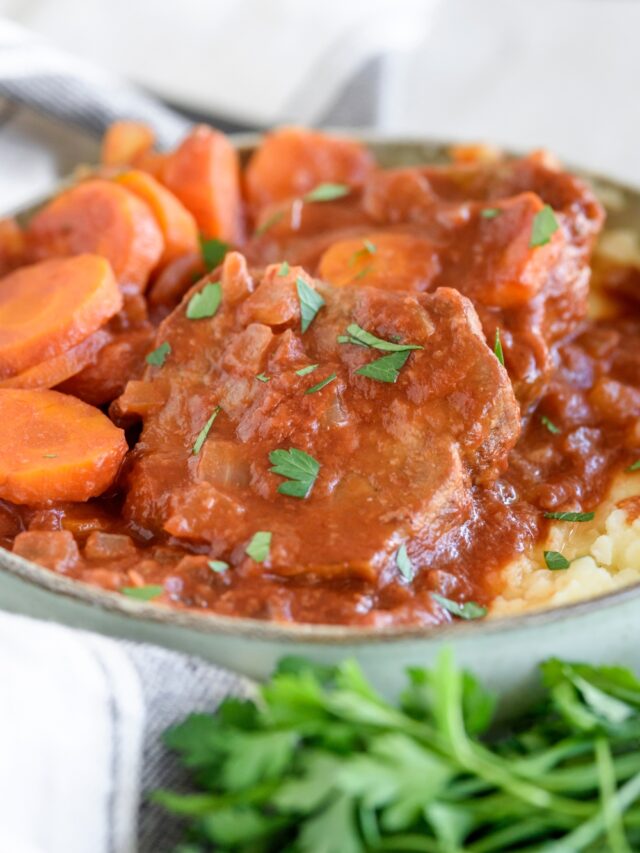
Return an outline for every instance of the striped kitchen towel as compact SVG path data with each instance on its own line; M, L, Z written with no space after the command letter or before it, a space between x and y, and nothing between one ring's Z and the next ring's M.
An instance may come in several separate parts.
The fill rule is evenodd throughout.
M250 695L252 688L250 681L202 661L144 644L106 639L94 634L0 612L0 852L11 853L159 853L172 850L183 834L177 821L146 800L147 793L159 787L177 789L187 784L183 772L162 744L161 733L193 711L213 711L226 695Z

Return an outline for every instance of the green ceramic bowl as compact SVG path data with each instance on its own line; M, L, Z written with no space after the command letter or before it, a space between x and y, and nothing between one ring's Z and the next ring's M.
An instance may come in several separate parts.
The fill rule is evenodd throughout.
M139 602L64 577L0 549L0 606L4 609L128 639L150 642L194 654L259 679L268 676L278 658L288 654L305 655L317 661L332 662L349 657L356 657L372 680L389 696L402 686L404 668L410 665L430 665L443 643L453 646L459 662L475 671L491 687L501 693L514 711L535 686L536 663L551 656L597 663L610 662L640 668L640 584L595 599L547 611L480 622L458 623L444 628L414 627L371 629L338 626L290 625L227 617L209 613L179 611L150 603ZM367 137L367 141L382 165L406 165L446 161L446 144ZM640 192L594 175L585 175L609 207L609 227L640 229ZM245 153L254 140L243 139L238 144Z

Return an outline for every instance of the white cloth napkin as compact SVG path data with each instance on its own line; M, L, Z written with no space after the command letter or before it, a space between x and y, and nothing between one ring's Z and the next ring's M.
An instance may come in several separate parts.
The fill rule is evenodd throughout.
M179 823L145 800L147 793L160 787L178 788L186 782L180 769L162 745L161 732L194 711L213 710L225 695L247 695L252 688L247 680L204 662L151 646L107 639L96 635L9 614L0 614L0 852L5 853L149 853L168 851L181 839Z

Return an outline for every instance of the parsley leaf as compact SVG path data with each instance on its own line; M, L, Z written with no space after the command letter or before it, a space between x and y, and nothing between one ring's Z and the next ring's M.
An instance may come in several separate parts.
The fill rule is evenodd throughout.
M563 431L551 421L548 417L543 415L541 418L541 422L551 434L559 434Z
M487 615L487 608L472 601L468 601L461 604L451 600L433 591L430 596L442 607L454 616L467 620L472 620L482 618Z
M48 458L52 459L53 458L57 458L58 454L52 453L45 453L47 454L43 454L43 458Z
M504 355L501 341L500 332L500 328L496 328L495 338L494 343L494 353L496 357L502 366L506 365L505 364Z
M122 587L120 591L124 595L130 598L145 601L149 601L162 595L165 591L164 586L158 585L145 585L141 586L130 586Z
M415 576L415 572L407 552L406 546L403 542L398 549L395 555L396 564L402 575L407 581L411 582Z
M253 536L246 548L245 553L253 560L261 563L268 559L270 552L270 548L272 536L271 532L265 531L257 531Z
M300 306L301 318L301 332L305 333L313 321L317 313L326 304L321 295L311 288L303 278L299 276L296 280L296 287Z
M480 211L480 216L485 219L492 219L498 217L502 213L501 209L497 208L485 208Z
M201 254L207 271L211 271L221 264L225 256L231 247L227 243L216 238L206 239L201 234L199 239L200 243Z
M406 344L387 341L376 336L356 324L350 324L347 328L347 335L338 337L339 343L351 343L388 352L403 352L413 350L419 350L425 348L420 345Z
M309 374L314 371L319 367L319 364L313 364L306 366L295 371L296 375L300 376L304 376Z
M318 185L303 196L303 201L308 202L325 202L338 199L350 194L351 190L349 186L343 184L326 182Z
M359 259L376 253L377 249L374 243L367 239L364 239L362 248L354 251L349 259L348 264L351 267L355 265Z
M550 551L544 550L544 557L545 563L548 569L553 571L558 570L567 570L570 566L570 561L560 553L555 551Z
M222 295L222 291L220 282L207 283L200 292L195 293L190 299L186 309L186 317L191 320L214 317L221 303Z
M277 275L281 277L284 277L288 275L290 270L290 266L286 260L281 263L281 264L278 270Z
M638 460L637 460L633 463L627 468L627 471L632 472L634 472L640 470L640 459Z
M353 280L356 281L362 279L368 275L373 269L372 265L368 265L362 269L354 276Z
M207 421L197 437L192 450L192 455L198 455L205 442L213 423L221 410L221 406L217 406Z
M312 489L320 469L320 464L311 456L305 452L296 448L291 448L287 450L280 449L269 452L269 460L272 464L270 471L275 474L285 477L288 481L278 485L278 493L298 498L306 498Z
M306 395L315 393L321 390L336 379L338 374L333 373L315 385L305 390L304 394Z
M146 357L146 361L149 365L160 367L164 365L167 357L171 352L171 345L167 342L163 342L158 348L151 352Z
M531 235L529 243L529 248L535 248L549 243L553 234L559 229L559 224L551 206L546 205L534 215Z
M259 373L261 374L257 374L255 378L259 381L265 383L269 382L271 378L264 373Z
M216 573L223 573L229 569L229 563L221 560L212 560L208 561L208 565L211 570Z
M270 216L260 225L255 229L254 234L257 237L264 235L269 230L285 218L285 210L280 210Z
M545 512L544 515L545 518L571 522L585 522L593 520L595 516L595 512Z
M399 376L399 372L408 359L411 353L409 350L398 352L394 352L364 365L354 372L357 374L382 382L395 383Z

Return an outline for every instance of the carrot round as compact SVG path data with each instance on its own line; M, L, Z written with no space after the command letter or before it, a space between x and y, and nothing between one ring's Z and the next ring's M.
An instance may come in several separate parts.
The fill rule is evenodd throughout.
M15 219L10 217L0 219L0 275L3 275L24 263L25 247L25 240L23 230Z
M108 262L102 257L86 254L64 259L54 259L18 269L0 280L0 379L22 372L47 359L56 357L87 338L121 309L122 297Z
M82 183L59 195L32 218L27 230L28 247L32 257L36 260L52 257L67 256L90 252L107 258L119 283L131 289L144 290L151 272L157 265L164 251L164 242L160 228L149 206L135 195L116 183L100 179L92 179Z
M107 130L102 141L101 156L101 163L107 166L119 166L132 164L143 155L152 149L155 140L153 131L146 125L136 122L123 120L114 122Z
M335 183L357 186L362 185L374 166L373 156L363 145L355 141L295 127L286 127L267 134L248 164L245 175L245 186L248 200L255 216L266 205L289 198L303 195L323 183Z
M102 493L113 484L127 450L124 432L118 428L99 410L69 396L51 390L32 390L0 389L0 410L3 420L3 439L0 443L0 498L18 504L42 504L54 501L85 501Z
M439 259L431 242L418 236L402 233L378 233L365 235L361 238L343 240L333 244L323 254L319 265L318 276L324 280L338 286L358 284L396 290L425 291L440 271Z
M162 169L162 181L178 198L193 215L202 234L208 238L219 238L228 243L239 244L243 240L244 232L240 177L240 169L238 153L224 134L203 125L195 128L172 153L167 156Z
M44 361L10 378L0 381L0 388L37 389L47 389L52 388L73 377L94 361L101 349L109 343L112 336L105 329L100 329L80 343L58 356Z
M176 258L187 253L199 251L198 230L195 219L175 195L159 183L152 175L140 170L130 170L115 177L116 182L137 196L149 206L158 224L163 235L165 246L159 265L164 266Z

